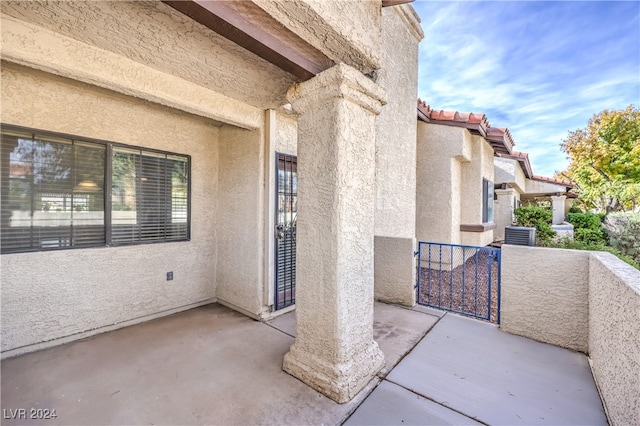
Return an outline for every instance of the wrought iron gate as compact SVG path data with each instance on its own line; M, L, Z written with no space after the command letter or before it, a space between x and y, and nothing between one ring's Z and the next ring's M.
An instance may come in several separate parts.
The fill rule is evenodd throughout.
M419 242L417 281L418 303L424 305L458 313L490 321L496 323L500 323L500 250L495 248Z
M275 282L274 309L278 310L295 304L296 253L297 186L297 157L278 153L277 158L275 230Z

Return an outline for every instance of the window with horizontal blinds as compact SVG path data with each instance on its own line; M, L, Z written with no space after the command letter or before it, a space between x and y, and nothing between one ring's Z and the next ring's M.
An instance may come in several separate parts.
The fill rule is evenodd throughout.
M7 253L154 242L189 240L189 187L190 156L123 146L109 142L97 141L3 125L1 129L0 158L1 227L0 248L2 253Z
M2 253L41 250L55 248L93 246L105 243L104 208L105 146L74 139L58 138L48 135L7 130L3 128L0 148L2 175L1 194L1 226L2 234L0 241Z
M112 158L112 240L114 245L148 241L180 240L188 238L188 158L176 155L121 147L114 147Z

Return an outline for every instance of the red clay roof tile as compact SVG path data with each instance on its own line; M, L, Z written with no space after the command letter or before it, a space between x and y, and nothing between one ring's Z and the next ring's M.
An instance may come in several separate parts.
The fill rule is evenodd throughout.
M417 106L417 110L418 119L427 122L434 122L434 124L439 124L466 128L473 132L482 136L491 144L495 152L506 153L510 153L514 144L510 134L507 129L492 128L485 114L481 114L469 112L465 112L442 110L434 110L422 100L418 99Z
M570 182L565 181L546 177L537 175L533 175L531 179L532 180L541 181L559 185L571 188L575 187L575 184Z
M418 119L427 122L433 122L436 124L441 124L457 126L474 129L484 136L494 149L496 156L514 159L518 161L526 177L530 179L547 182L564 186L568 188L573 188L575 184L568 182L536 175L533 175L529 158L527 153L512 150L515 143L508 128L491 127L485 114L480 114L441 110L434 110L419 98L417 102L418 115Z

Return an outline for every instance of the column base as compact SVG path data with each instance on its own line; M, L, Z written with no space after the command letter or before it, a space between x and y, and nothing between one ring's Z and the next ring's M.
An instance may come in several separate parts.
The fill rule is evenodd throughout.
M368 347L352 358L346 363L337 364L321 358L316 353L312 353L301 350L294 342L289 352L284 356L283 370L338 403L346 403L352 399L381 371L385 364L384 356L376 342L372 341Z

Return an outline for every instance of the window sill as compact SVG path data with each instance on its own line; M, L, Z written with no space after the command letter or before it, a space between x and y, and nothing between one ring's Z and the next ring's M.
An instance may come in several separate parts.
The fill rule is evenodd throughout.
M495 223L483 223L481 224L466 224L460 225L460 231L465 232L484 232L495 229L497 227Z

